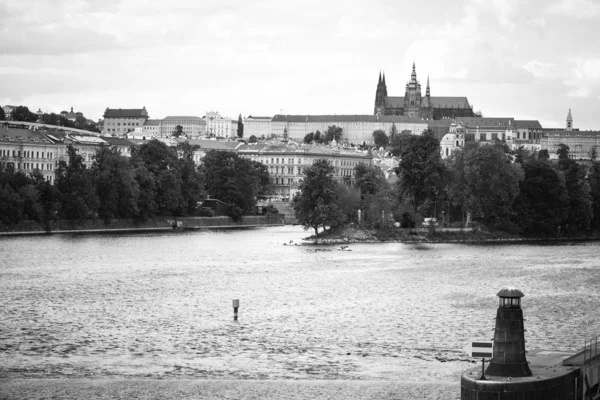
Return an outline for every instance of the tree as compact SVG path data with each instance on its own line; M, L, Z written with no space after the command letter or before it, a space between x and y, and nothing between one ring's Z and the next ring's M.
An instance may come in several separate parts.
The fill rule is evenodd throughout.
M313 132L309 132L311 133L306 134L303 140L305 142L303 143L309 144L314 141L315 133ZM320 137L320 133L319 131L319 135Z
M21 198L7 182L2 189L0 185L0 211L0 221L6 224L17 224L21 219L23 212L24 201Z
M0 121L2 121L6 119L6 115L4 110L1 106L0 109Z
M249 138L248 142L251 143L257 143L258 141L257 137L255 135L251 135Z
M36 122L38 118L37 114L34 113L29 110L28 107L24 106L17 106L13 111L11 117L13 121L34 122Z
M600 162L596 161L592 165L589 172L588 176L588 180L590 188L590 193L592 201L592 212L593 216L591 225L594 230L600 231Z
M392 140L398 133L398 132L397 128L395 124L395 122L393 122L391 127L390 129L389 136Z
M325 159L315 160L313 165L305 169L304 179L300 185L300 190L294 198L292 204L296 217L305 229L313 228L318 236L318 227L334 226L342 222L344 218L339 199L339 193L336 188L337 184L333 178L334 170L333 166Z
M456 152L457 156L453 158L449 166L451 176L449 192L451 198L455 201L462 202L459 206L476 215L480 215L488 226L497 226L510 223L513 201L519 193L519 183L523 177L523 172L520 164L510 162L501 147L473 143Z
M239 114L237 126L237 135L239 138L243 138L244 132L244 126L241 114Z
M549 160L549 153L547 149L543 149L538 152L538 157L537 155L538 160Z
M61 160L56 171L56 185L61 194L61 207L60 211L63 217L67 219L81 219L96 218L99 201L97 197L92 174L85 167L82 156L78 155L76 150L70 143L67 147L68 163Z
M591 161L593 162L597 161L598 155L598 147L596 146L592 146L589 151L589 156Z
M568 145L561 143L560 143L556 152L558 156L559 161L558 162L560 169L564 170L569 168L569 166L573 163L569 162L571 161L569 157L569 151L570 149Z
M335 139L335 141L339 143L341 139L342 135L342 128L340 127L336 127L334 124L333 126L329 126L327 132L325 133L325 137L321 138L322 142L326 143L330 143L331 142Z
M563 221L563 230L569 233L584 232L589 230L593 216L593 200L591 192L590 182L586 178L587 171L583 165L579 164L573 160L567 159L568 164L563 164L565 170L563 171L569 202L567 218Z
M399 177L400 193L408 198L412 202L415 213L422 207L424 212L427 212L431 205L437 201L437 196L442 189L444 179L445 167L441 159L439 143L432 132L428 130L422 135L412 135L408 137L400 152L401 160L397 169L397 173Z
M375 130L372 135L374 142L375 146L379 148L383 148L387 147L389 143L389 139L385 132L382 130Z
M543 160L529 160L521 165L524 172L524 178L519 184L519 194L514 202L515 221L527 236L553 236L557 235L559 227L567 215L568 209L568 196L564 183L559 174L552 166Z
M180 125L177 125L172 133L173 136L177 138L184 136L183 129L184 128Z
M410 138L414 136L411 132L407 130L403 130L402 132L398 133L391 137L389 145L390 145L390 151L394 156L398 156L401 154L402 150L407 144Z

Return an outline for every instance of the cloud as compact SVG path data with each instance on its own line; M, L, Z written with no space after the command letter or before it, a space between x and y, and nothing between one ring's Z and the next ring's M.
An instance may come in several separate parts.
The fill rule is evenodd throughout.
M558 71L556 63L545 63L534 60L523 65L523 68L528 71L536 78L554 78L558 76Z
M549 5L547 9L549 13L561 16L567 16L579 19L589 19L594 20L600 17L600 2L593 0L560 0Z
M600 59L593 59L589 60L578 60L575 68L573 68L570 76L564 83L571 88L571 89L568 95L572 97L582 97L586 98L591 97L596 98L600 98Z

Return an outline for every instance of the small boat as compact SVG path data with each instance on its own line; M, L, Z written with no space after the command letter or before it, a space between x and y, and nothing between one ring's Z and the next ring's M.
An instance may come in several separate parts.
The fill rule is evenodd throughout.
M340 251L351 251L351 250L348 245L344 245L339 248L337 249Z

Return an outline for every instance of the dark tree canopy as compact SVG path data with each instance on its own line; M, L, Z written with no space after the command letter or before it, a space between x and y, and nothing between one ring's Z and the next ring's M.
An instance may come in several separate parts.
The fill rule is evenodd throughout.
M336 182L333 177L334 173L334 167L325 159L315 160L313 165L305 169L304 177L300 186L300 190L293 199L293 206L296 217L305 229L313 228L318 235L318 227L336 226L344 220L344 214L341 206Z
M237 125L237 135L239 138L243 138L244 134L244 126L241 114L239 114Z
M29 110L28 107L24 106L17 106L13 111L11 116L12 120L16 121L31 122L36 122L38 118L37 114L34 113Z
M173 132L172 133L173 136L178 138L184 136L183 127L180 125L176 125L176 126Z
M377 130L373 132L372 136L376 147L383 147L383 148L387 147L389 143L389 139L385 132L382 130Z

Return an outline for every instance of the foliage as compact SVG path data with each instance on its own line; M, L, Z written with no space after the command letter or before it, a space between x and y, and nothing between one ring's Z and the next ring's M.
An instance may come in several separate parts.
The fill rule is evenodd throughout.
M251 135L249 138L248 142L251 143L257 143L258 141L257 137L255 135Z
M395 156L399 156L402 152L403 148L407 145L413 136L410 131L404 130L403 131L394 135L390 137L390 141L389 145L391 154Z
M176 125L174 130L171 135L177 138L181 138L180 137L184 136L183 127L180 125Z
M13 121L34 122L36 122L38 118L37 114L34 113L29 110L28 107L24 106L17 106L12 112L12 113L11 117Z
M7 224L14 224L20 222L23 212L23 208L24 202L18 194L13 189L10 184L6 183L3 188L0 185L0 221Z
M6 115L4 110L1 106L0 109L0 121L2 121L6 119Z
M94 123L90 123L83 117L77 114L76 120L72 121L68 119L62 115L53 113L48 114L44 113L41 117L41 123L49 125L61 126L80 129L95 132L100 132L99 127Z
M519 183L523 177L523 172L519 163L511 163L504 152L500 147L479 144L475 143L457 151L457 155L451 162L449 166L452 176L451 181L450 198L459 203L464 208L476 216L481 216L486 224L490 226L495 226L509 221L512 214L512 204L519 192Z
M590 188L590 194L592 202L592 218L591 225L596 231L600 231L600 162L596 161L592 163L588 176L588 180Z
M538 160L549 160L550 157L547 149L543 149L539 151L537 156Z
M337 143L341 140L342 134L342 127L336 127L334 124L333 126L329 126L327 131L323 133L318 130L315 132L311 132L306 135L303 139L304 143L311 144L309 143L325 144L329 143L335 139Z
M244 134L244 126L241 114L239 114L237 125L237 136L240 138L242 138Z
M257 196L268 194L270 178L266 166L239 156L234 152L213 151L206 154L203 160L202 171L205 178L206 189L211 198L215 198L231 205L230 216L235 219L239 219L244 214L253 214Z
M387 147L389 143L389 139L385 132L382 130L375 130L372 135L374 142L375 146L379 148L383 148Z
M563 230L567 233L575 233L588 231L591 225L593 214L593 201L590 184L586 177L587 170L582 164L578 164L573 160L567 160L569 164L563 164L562 167L566 168L563 172L569 201L567 218L563 222Z
M400 154L401 160L397 169L397 173L399 177L400 193L412 202L414 211L417 212L420 208L423 213L427 213L429 208L437 199L438 194L442 191L444 181L445 167L441 159L439 142L431 131L427 131L422 135L409 136L401 149Z
M344 216L340 204L339 193L336 189L337 185L333 177L334 173L334 167L325 159L315 160L313 165L305 169L304 177L300 186L300 190L293 199L293 207L296 217L305 229L313 228L318 235L318 228L338 225L344 221Z
M521 165L524 172L524 178L519 184L519 194L514 202L515 220L525 234L529 236L554 236L558 234L558 230L568 211L568 196L564 183L559 174L548 162L539 160L529 160Z

